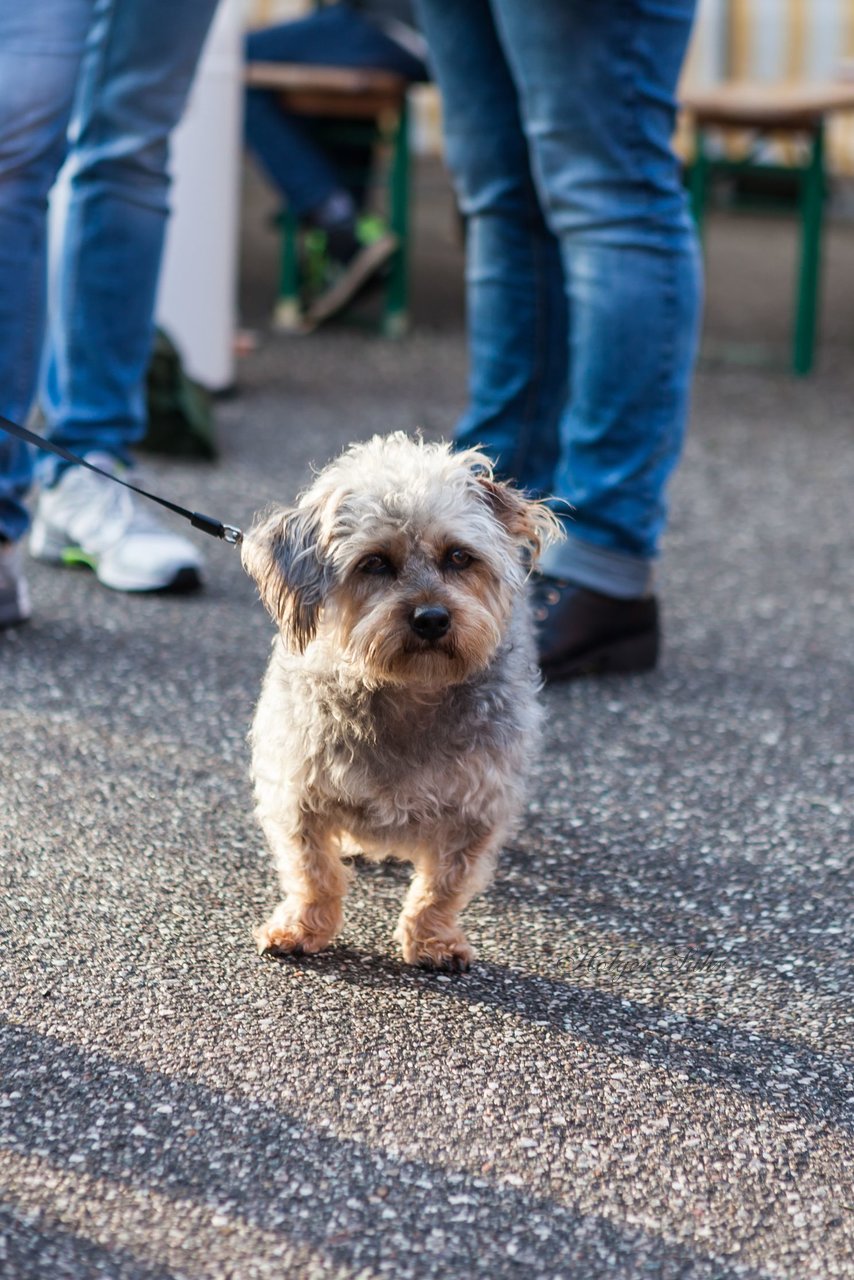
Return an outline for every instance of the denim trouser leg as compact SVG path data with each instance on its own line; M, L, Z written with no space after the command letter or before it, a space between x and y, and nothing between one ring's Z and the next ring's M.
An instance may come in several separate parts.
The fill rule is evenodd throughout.
M34 398L44 330L46 259L45 220L48 194L65 153L67 128L86 33L91 20L92 0L41 0L40 5L0 5L0 412L19 423L26 418ZM0 431L0 536L16 541L25 532L29 518L22 502L31 482L34 459L28 447Z
M168 210L168 137L182 113L216 0L94 0L92 23L86 43L74 111L71 194L62 243L44 389L44 407L52 437L73 451L102 450L128 461L128 448L145 433L144 377L152 347L154 306ZM53 460L44 461L47 481L57 472Z
M461 447L482 445L496 463L498 474L536 492L551 493L559 449L558 424L567 396L566 305L558 243L545 224L533 181L515 86L495 29L489 0L471 0L453 9L437 0L420 0L419 12L431 51L433 68L442 94L446 157L467 227L466 284L470 355L469 404L454 436Z
M676 162L670 150L675 86L690 28L695 0L596 0L544 0L536 7L519 0L484 0L452 10L437 0L420 0L445 102L448 156L464 208L475 216L468 269L473 401L460 429L469 440L490 394L495 398L490 434L479 432L486 445L509 460L512 440L527 457L530 438L546 437L554 468L545 487L574 508L569 541L546 556L544 568L610 594L629 596L645 591L665 518L664 489L681 448L696 339L700 292L698 256ZM556 447L554 406L533 425L519 411L520 397L506 394L511 369L515 386L528 388L528 405L555 362L551 342L516 341L532 314L522 301L533 275L523 262L524 220L501 204L500 194L509 179L518 184L520 131L542 213L559 250L566 309L568 398L559 403ZM477 224L511 218L515 234L498 239ZM492 105L509 87L515 100L519 123ZM531 466L508 466L523 483L531 483ZM536 315L548 317L539 292Z
M19 421L26 416L35 392L44 329L46 198L65 153L65 136L71 107L75 103L75 174L58 273L58 295L45 406L52 435L77 452L99 448L122 456L144 429L143 377L150 352L153 308L166 214L168 133L180 117L215 0L57 0L39 0L39 4L5 5L0 10L0 410ZM21 501L32 479L33 460L28 450L0 436L0 535L16 540L26 530L28 516Z
M421 61L390 39L384 32L347 5L335 5L317 10L297 20L254 31L246 38L247 61L280 62L385 70L418 82L427 76ZM344 185L333 158L314 138L310 128L287 112L279 103L275 92L251 88L246 97L245 126L247 144L299 218L316 209Z
M470 349L469 406L455 433L460 447L482 445L496 462L498 474L537 494L551 493L559 454L559 421L567 397L567 313L558 243L545 224L526 173L499 200L502 206L480 215L475 201L463 201L462 207L467 216L467 262L466 271ZM517 201L524 207L516 212L506 207Z

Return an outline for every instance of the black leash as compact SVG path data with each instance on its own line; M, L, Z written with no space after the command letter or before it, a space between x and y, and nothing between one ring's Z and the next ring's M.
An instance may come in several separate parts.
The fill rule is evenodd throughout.
M84 467L119 484L189 520L192 526L229 544L236 545L242 541L243 535L240 529L200 513L191 511L134 485L94 465L61 446L48 441L0 414L0 429L42 450L52 453L70 463Z

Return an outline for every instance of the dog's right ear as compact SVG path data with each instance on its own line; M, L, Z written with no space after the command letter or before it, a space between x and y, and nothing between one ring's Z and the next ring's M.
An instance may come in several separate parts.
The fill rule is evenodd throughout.
M243 539L241 557L244 568L257 584L262 601L279 627L288 646L301 654L315 635L320 611L331 584L331 571L317 544L320 532L317 510L310 507L278 509L260 516Z

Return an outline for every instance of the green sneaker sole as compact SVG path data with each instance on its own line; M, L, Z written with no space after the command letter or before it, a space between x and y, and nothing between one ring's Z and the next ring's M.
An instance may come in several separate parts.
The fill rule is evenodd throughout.
M88 568L94 571L97 569L97 559L93 556L87 553L78 547L71 546L62 549L60 556L61 561L64 565L71 566L80 566Z

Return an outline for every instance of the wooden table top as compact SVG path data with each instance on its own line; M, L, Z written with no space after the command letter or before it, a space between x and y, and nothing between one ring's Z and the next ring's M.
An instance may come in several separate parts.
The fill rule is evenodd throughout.
M681 95L681 105L699 124L724 124L760 127L794 127L815 125L828 114L844 111L854 111L854 83L844 81L773 83L728 81L705 89L686 89Z
M285 91L352 94L365 93L387 93L391 96L405 94L408 83L404 77L387 71L364 69L353 69L309 64L268 62L248 62L245 68L245 81L248 85Z

